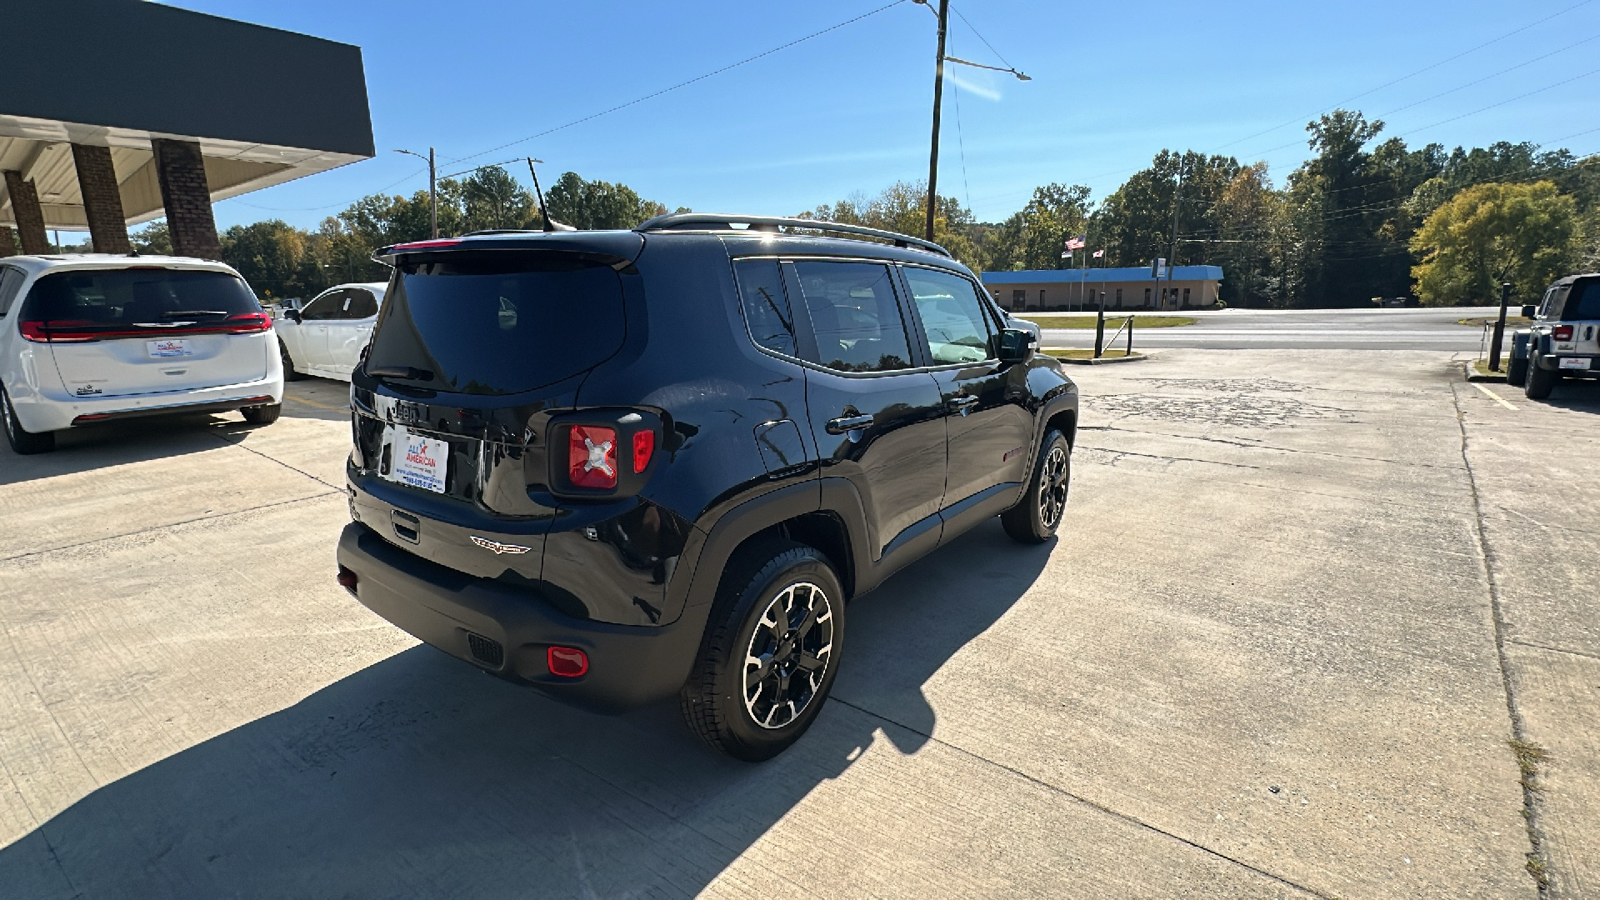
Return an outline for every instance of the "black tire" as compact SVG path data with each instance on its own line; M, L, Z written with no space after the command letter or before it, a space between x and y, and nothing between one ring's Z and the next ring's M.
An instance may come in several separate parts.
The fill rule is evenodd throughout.
M14 452L20 455L27 455L47 452L55 449L55 433L50 431L37 433L26 431L17 418L7 392L0 385L0 427L3 427L8 443Z
M1044 436L1032 476L1022 497L1016 505L1000 515L1006 534L1026 545L1042 543L1053 537L1061 522L1070 487L1070 446L1063 434L1050 428Z
M825 556L813 547L775 538L743 549L728 563L695 667L679 695L686 724L712 748L747 762L773 758L801 738L823 706L837 672L845 622L843 586ZM752 658L764 661L753 669L744 661Z
M1529 399L1538 400L1546 399L1550 394L1555 384L1559 379L1558 373L1553 370L1545 369L1538 365L1538 357L1531 357L1524 386L1525 394Z
M1526 380L1529 366L1527 357L1517 357L1514 352L1508 361L1506 371L1507 383L1512 386L1523 386Z
M279 338L280 357L282 363L283 377L285 381L294 381L303 379L307 376L295 370L292 359L285 343Z
M275 422L281 417L281 403L262 406L244 408L240 410L246 422L255 425L267 425Z

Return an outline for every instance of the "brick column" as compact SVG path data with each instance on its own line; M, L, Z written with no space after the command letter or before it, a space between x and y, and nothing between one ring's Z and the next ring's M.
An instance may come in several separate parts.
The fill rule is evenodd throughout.
M74 143L72 148L77 177L93 246L96 252L126 254L132 250L127 230L119 187L109 148L101 146L82 145Z
M0 257L15 255L17 251L14 230L9 226L0 226Z
M52 252L45 226L43 214L33 182L24 179L20 172L8 169L4 174L7 190L14 216L23 254L32 255L46 254Z
M160 188L167 222L175 255L221 260L221 254L200 147L197 143L167 139L153 139L152 143Z

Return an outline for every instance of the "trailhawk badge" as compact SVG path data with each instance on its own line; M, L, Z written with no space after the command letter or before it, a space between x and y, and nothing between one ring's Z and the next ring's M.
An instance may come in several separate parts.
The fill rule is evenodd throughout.
M499 543L495 541L473 535L468 537L472 543L478 546L493 551L496 555L511 554L515 555L527 553L532 548L525 546Z

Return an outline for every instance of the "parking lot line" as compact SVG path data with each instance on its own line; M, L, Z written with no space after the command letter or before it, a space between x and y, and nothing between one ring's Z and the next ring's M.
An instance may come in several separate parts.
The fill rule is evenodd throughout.
M1474 382L1472 385L1481 391L1496 402L1508 409L1515 411L1516 407L1482 384Z

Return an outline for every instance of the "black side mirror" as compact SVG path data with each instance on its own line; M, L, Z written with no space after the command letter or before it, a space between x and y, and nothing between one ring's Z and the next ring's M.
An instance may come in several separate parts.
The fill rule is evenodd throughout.
M1000 362L1007 364L1025 362L1032 354L1032 349L1035 339L1033 334L1021 329L1007 328L1000 331L997 356Z
M1522 305L1521 312L1522 317L1531 319L1536 315L1536 305Z
M287 307L281 310L281 317L297 322L302 322L302 316L299 310Z

